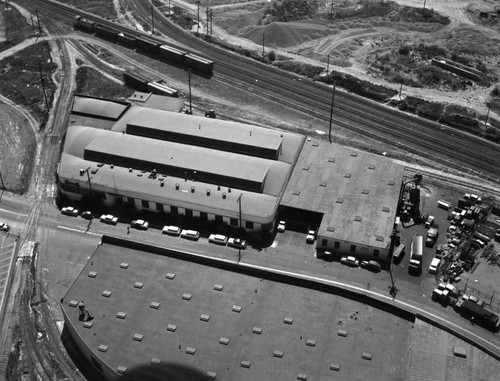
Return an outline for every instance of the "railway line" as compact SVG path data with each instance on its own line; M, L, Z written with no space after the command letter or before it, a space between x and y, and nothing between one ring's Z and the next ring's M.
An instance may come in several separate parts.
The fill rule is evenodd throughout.
M336 125L361 134L390 143L422 156L427 157L450 166L457 167L465 166L479 175L493 181L500 181L500 153L497 145L480 138L460 132L434 122L407 114L355 95L337 90L335 97L334 117ZM301 111L326 122L329 118L332 87L309 80L299 80L297 76L251 60L224 50L188 33L172 23L156 8L154 10L156 19L155 30L178 43L172 45L181 48L186 46L212 59L215 64L214 80L233 86L237 85L255 94L278 103ZM41 4L52 9L66 20L72 19L77 12L84 13L49 1L33 0L32 5ZM128 1L127 5L137 12L135 16L140 19L149 20L150 16L149 3ZM112 26L127 33L138 33L132 29L117 25L107 20L99 19L92 17L104 25Z

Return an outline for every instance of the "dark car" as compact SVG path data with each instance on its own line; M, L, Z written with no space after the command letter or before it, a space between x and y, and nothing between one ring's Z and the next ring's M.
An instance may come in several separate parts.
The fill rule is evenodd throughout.
M373 272L379 272L383 269L382 268L379 262L372 260L368 260L370 261L362 261L360 265L361 265L361 267Z

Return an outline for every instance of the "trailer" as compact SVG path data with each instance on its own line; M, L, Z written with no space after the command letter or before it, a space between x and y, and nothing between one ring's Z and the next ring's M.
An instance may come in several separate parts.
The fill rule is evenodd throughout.
M209 60L205 58L191 53L187 53L184 57L184 61L185 65L189 67L195 71L197 71L205 73L212 73L213 69L213 61Z
M124 80L126 84L127 85L133 88L143 92L147 92L148 90L148 83L151 82L151 79L137 72L133 72L125 71L123 74Z
M159 49L159 53L160 57L166 60L166 61L176 63L182 65L184 62L184 57L186 54L186 52L176 48L164 44L162 45L161 45Z
M178 97L178 90L169 87L164 84L153 81L147 84L147 88L151 93L159 95L163 95L173 97Z
M460 315L465 318L470 320L475 323L493 331L498 331L500 324L500 320L498 316L494 313L486 309L475 302L471 300L466 300L460 307Z

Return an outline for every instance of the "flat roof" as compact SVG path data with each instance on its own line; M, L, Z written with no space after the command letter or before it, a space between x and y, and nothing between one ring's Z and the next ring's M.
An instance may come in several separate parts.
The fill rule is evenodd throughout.
M130 107L130 103L116 100L97 98L78 94L74 94L73 106L71 111L73 114L77 114L112 120L118 120L125 111Z
M152 359L194 367L203 373L214 372L221 380L247 380L296 379L300 373L309 379L322 380L340 376L344 379L371 379L375 373L378 379L399 380L406 378L407 366L401 363L401 353L408 353L412 323L362 303L328 293L223 269L147 251L109 244L103 240L63 299L62 306L67 318L66 323L73 325L82 342L93 352L92 356L102 359L114 370L121 366L130 370L135 366L151 363ZM94 318L89 329L78 319L79 311L77 305L80 301ZM373 355L372 361L362 360L363 352ZM331 370L331 364L339 364L339 371ZM242 361L248 361L248 368L241 366ZM339 330L346 331L345 337L339 334Z
M308 139L305 143L291 176L280 205L323 213L323 219L318 234L322 236L377 247L385 248L390 242L390 237L395 219L397 204L404 168L390 159L319 140Z
M143 129L147 129L173 132L180 135L190 135L222 141L231 142L277 151L281 146L285 132L268 129L252 125L235 122L190 115L184 115L161 110L143 109L137 112L128 120L128 124L142 127Z
M186 180L172 176L159 175L155 178L150 178L151 172L136 170L131 171L127 168L116 166L112 167L107 164L103 165L99 163L85 160L79 157L64 153L62 153L58 173L61 181L77 182L86 187L88 179L86 173L80 176L80 169L90 168L89 171L93 188L104 187L110 192L118 194L127 194L128 196L160 203L179 206L197 210L197 206L207 212L218 214L222 212L235 218L239 216L239 204L238 199L241 194L241 204L242 218L257 221L261 219L268 220L276 211L279 199L277 195L259 193L232 188L230 192L228 187L219 186L198 181ZM193 186L196 192L190 191ZM175 189L178 184L180 189ZM160 186L163 181L164 186ZM226 198L222 198L224 193Z
M263 184L266 178L269 167L269 160L195 146L141 137L125 134L120 134L113 132L109 132L109 137L104 139L94 139L85 148L86 153L92 151L107 155L111 155L144 162L151 163L153 170L155 165L161 165L185 169L191 171L216 174L235 179L240 179L256 183Z

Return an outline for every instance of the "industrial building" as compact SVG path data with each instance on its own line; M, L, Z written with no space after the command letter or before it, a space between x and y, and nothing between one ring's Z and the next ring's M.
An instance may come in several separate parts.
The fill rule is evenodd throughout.
M251 125L172 112L157 108L130 106L125 102L112 103L111 107L105 107L105 100L83 99L74 103L78 107L74 115L89 115L95 112L97 121L113 119L113 123L94 129L90 120L76 120L68 130L58 172L60 192L72 200L80 200L85 195L91 195L110 208L126 205L136 211L147 210L213 221L249 231L272 233L278 220L286 220L291 228L298 231L317 230L316 250L322 253L327 252L337 255L352 255L362 259L388 260L404 168L389 159L322 141L285 132Z
M406 366L400 366L400 353L408 353L408 339L411 333L411 321L381 310L368 310L365 303L344 298L325 288L320 290L287 281L286 276L268 277L264 271L248 270L237 264L223 263L206 258L105 236L61 302L66 329L84 358L103 375L101 379L114 380L140 366L150 366L150 372L174 364L196 370L208 379L225 380L289 380L302 379L323 380L332 378L351 379L370 379L373 374L383 380L400 380L405 378ZM357 320L347 318L354 311L361 311ZM362 359L368 353L373 362ZM344 326L339 326L338 320L347 321ZM171 379L158 376L154 379Z

